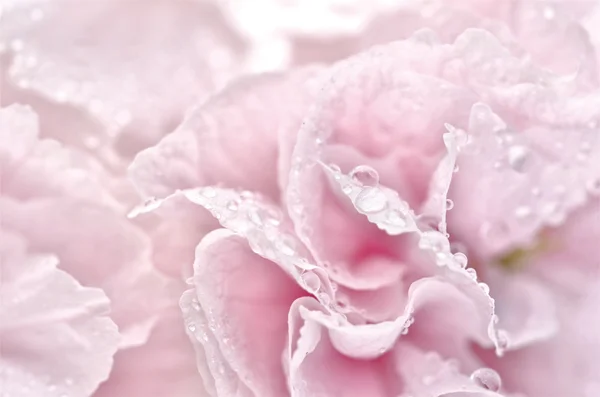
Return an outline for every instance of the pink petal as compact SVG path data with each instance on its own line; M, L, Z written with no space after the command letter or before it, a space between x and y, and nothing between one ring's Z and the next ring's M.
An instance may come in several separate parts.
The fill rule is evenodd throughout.
M192 109L179 127L156 146L139 154L130 169L132 177L141 193L147 197L156 196L163 197L179 189L198 187L220 183L226 187L245 189L260 192L275 200L279 199L277 182L278 154L278 134L283 131L293 135L300 123L299 119L306 106L310 79L314 77L316 70L308 69L285 75L267 75L241 80L204 104ZM287 139L286 133L282 139Z
M504 251L516 245L532 244L534 236L545 226L561 225L568 214L589 200L587 192L596 179L600 178L596 152L600 152L600 142L595 137L596 129L584 128L565 129L559 128L538 128L515 132L485 105L479 103L473 107L469 128L472 143L459 158L460 171L453 178L450 195L456 206L449 214L450 230L454 237L463 241L478 241L473 245L475 253L485 256ZM565 142L559 147L555 146L557 142Z
M7 18L11 21L3 31L3 39L11 44L12 59L9 74L12 81L56 102L73 104L85 109L106 127L110 135L120 131L118 146L130 154L154 142L179 120L187 106L205 98L239 71L240 59L243 43L226 25L218 9L207 3L154 0L149 3L125 2L96 2L92 5L63 7L61 1L44 4L22 4L9 8ZM169 51L163 52L165 42L169 47ZM157 51L163 54L156 59ZM108 23L112 28L104 29Z
M78 397L87 397L94 391L100 382L107 378L119 343L119 336L116 325L106 316L109 309L109 300L100 289L83 287L67 273L56 268L57 258L52 255L36 255L27 253L24 241L16 235L2 232L1 262L3 278L1 291L3 304L0 311L0 333L3 349L0 365L3 375L0 387L7 395L20 397L72 395Z
M181 397L205 397L202 381L196 369L196 358L189 344L189 340L185 333L180 311L175 307L162 314L160 319L154 328L147 342L139 346L117 352L115 359L115 365L109 379L94 393L93 397L111 397L116 396L143 397L153 395L163 396L170 395Z
M187 313L199 310L203 312L211 332L224 359L235 374L234 384L222 387L234 387L237 382L241 382L257 396L283 396L286 392L286 384L281 365L287 326L287 313L292 302L299 296L303 295L303 291L276 264L261 258L253 253L243 238L224 230L217 230L207 235L197 248L194 280L197 302L189 307L184 306L184 314L188 319L188 329L193 342L204 346L209 342L203 338L195 338L194 327L199 327Z
M317 322L306 308L316 309L318 305L315 301L308 298L302 298L295 302L290 312L290 347L288 348L287 369L293 397L306 397L316 395L330 396L337 395L346 397L363 396L367 395L375 397L392 397L396 395L392 392L393 380L386 374L383 360L357 360L344 355L334 348L325 328Z
M397 345L393 353L396 364L396 369L404 382L403 388L405 393L419 397L426 397L433 396L440 397L444 396L463 397L479 397L490 396L499 397L503 395L493 390L487 390L476 383L467 376L459 372L455 362L445 361L436 352L426 353L408 344Z

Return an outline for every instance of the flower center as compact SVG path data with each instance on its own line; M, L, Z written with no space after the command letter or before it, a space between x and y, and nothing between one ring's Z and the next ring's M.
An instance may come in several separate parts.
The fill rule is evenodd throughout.
M546 233L542 233L533 246L526 248L517 248L506 253L498 258L494 263L505 270L513 272L522 270L533 257L547 252L551 250L552 246L550 239Z

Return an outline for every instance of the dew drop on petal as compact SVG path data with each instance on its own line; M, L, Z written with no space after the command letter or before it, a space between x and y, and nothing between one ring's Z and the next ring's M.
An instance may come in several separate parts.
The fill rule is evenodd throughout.
M598 179L593 179L588 182L587 187L588 192L592 195L596 196L600 196L600 178L596 178Z
M311 291L317 291L320 287L320 280L319 278L314 272L310 271L305 271L301 276L302 279L306 287Z
M466 271L472 279L476 280L477 278L477 273L475 269L473 268L467 268Z
M364 213L375 213L379 212L383 210L387 207L387 198L381 189L374 187L367 187L360 192L355 199L355 204L358 210Z
M447 199L446 202L446 210L452 210L453 206L454 208L454 203L451 199Z
M379 175L376 170L369 166L365 165L359 165L352 170L349 175L355 182L364 186L377 186L379 183Z
M516 145L510 148L508 152L508 162L512 169L518 172L523 172L525 168L526 163L529 157L529 150L526 146Z
M454 258L457 263L462 268L466 268L468 262L468 258L467 257L464 253L458 252L454 254Z
M473 382L477 385L487 390L494 391L499 391L501 387L501 381L500 377L497 372L492 369L488 368L480 368L473 372L470 377Z
M202 195L205 197L209 198L213 198L217 196L217 193L215 189L211 187L204 187L206 188L202 189Z

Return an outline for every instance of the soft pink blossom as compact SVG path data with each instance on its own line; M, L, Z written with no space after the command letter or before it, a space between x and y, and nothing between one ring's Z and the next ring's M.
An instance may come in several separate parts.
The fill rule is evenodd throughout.
M69 1L8 2L0 34L2 102L0 117L2 304L0 315L2 390L13 396L86 396L395 397L466 396L595 397L600 391L600 286L597 242L600 238L600 31L596 28L600 7L596 2L467 0L461 1L258 1L254 3L209 0L95 1L74 7Z

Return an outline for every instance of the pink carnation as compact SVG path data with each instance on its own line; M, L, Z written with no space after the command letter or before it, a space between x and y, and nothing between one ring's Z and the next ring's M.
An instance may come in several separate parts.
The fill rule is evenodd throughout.
M169 396L178 397L443 397L595 397L600 395L600 108L600 5L595 2L466 0L460 1L289 2L265 0L252 4L206 0L129 2L101 1L69 6L59 1L8 4L0 37L3 93L0 113L1 223L0 391L11 397Z

